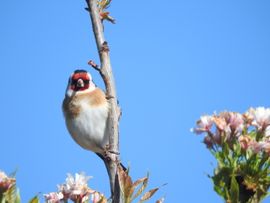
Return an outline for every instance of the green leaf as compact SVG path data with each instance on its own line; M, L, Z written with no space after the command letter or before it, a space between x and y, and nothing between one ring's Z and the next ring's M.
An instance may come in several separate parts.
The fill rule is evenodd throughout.
M256 130L252 130L248 135L253 138L255 138L257 134Z
M239 157L240 155L241 157L241 147L239 143L240 142L234 144L234 150L235 156Z
M5 199L3 193L0 193L0 203L5 203Z
M222 150L224 154L225 157L228 157L229 155L229 147L227 143L225 142L223 145Z
M215 153L215 156L220 166L224 166L225 165L224 161L225 163L225 158L223 152L219 152Z
M30 203L39 203L39 199L38 196L36 196L32 198L29 202Z
M108 202L106 198L102 195L101 198L97 203L107 203ZM90 201L88 200L84 201L87 203Z
M225 198L225 193L223 189L224 188L217 185L214 185L214 189L216 193L220 195L220 196Z
M17 189L16 200L15 198L15 203L20 203L21 201L19 189Z
M15 202L17 195L17 190L16 185L13 185L12 187L7 190L4 194L6 201L7 202L9 203L10 201L10 203L13 202L11 203Z
M239 201L239 186L234 175L233 175L231 179L230 194L230 198L232 203L238 203Z
M218 167L214 172L214 176L211 177L212 180L214 184L214 189L217 193L218 194L223 197L224 200L227 200L229 196L229 194L228 190L230 186L231 178L230 178L232 175L232 169L228 167Z

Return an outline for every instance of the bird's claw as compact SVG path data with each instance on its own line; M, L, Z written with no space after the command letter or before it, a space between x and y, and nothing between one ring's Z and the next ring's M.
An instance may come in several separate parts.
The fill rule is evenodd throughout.
M116 151L111 150L111 148L109 144L108 143L105 147L104 152L104 158L108 161L112 161L110 160L118 161L113 159L116 159L112 157L115 157L112 155L120 155L120 153L118 152L114 152Z
M110 95L106 95L106 99L109 100L114 98L114 96Z

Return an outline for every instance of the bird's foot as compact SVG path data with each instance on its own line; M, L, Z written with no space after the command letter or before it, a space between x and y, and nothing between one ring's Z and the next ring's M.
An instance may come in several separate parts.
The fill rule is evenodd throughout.
M106 97L107 101L108 100L115 98L114 96L110 95L107 94Z
M117 161L117 157L116 159L115 155L120 155L120 153L115 151L111 150L111 148L109 144L107 144L104 149L104 158L108 161L113 161L111 160L116 161Z
M104 161L110 162L112 161L117 164L118 167L121 167L124 171L128 171L128 169L123 165L119 159L119 157L120 153L112 150L111 149L110 145L106 145L104 149L103 158Z

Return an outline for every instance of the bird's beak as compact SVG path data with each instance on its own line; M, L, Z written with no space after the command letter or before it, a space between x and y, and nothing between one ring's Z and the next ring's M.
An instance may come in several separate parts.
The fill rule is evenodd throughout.
M84 83L82 79L78 79L77 82L76 86L80 88L84 87Z

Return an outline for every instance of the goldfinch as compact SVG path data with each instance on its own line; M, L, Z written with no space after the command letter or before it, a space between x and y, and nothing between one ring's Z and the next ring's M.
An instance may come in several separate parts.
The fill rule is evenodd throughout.
M83 70L75 70L70 76L64 100L63 101L62 107L65 119L65 122L68 130L75 142L85 149L97 153L100 157L100 155L104 156L104 151L106 147L109 143L109 139L107 131L108 114L109 110L109 105L104 92L100 89L93 83L91 75L87 71Z

